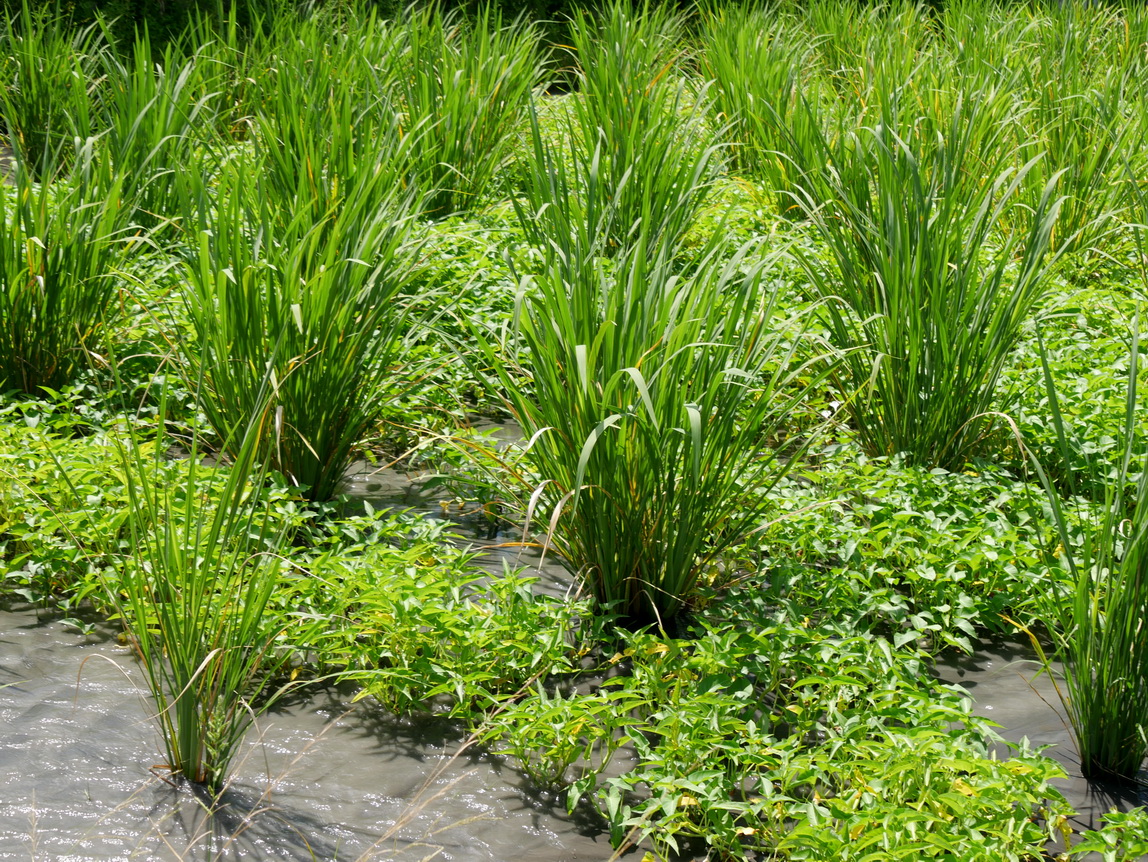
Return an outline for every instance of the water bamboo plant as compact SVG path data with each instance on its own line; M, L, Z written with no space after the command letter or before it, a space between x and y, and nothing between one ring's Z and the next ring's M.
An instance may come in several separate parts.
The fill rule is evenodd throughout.
M558 229L544 247L544 265L522 280L514 327L501 342L484 341L486 360L499 371L509 407L528 438L526 458L538 481L522 499L529 518L539 519L568 568L587 584L600 606L636 623L667 622L690 606L700 580L720 571L725 552L761 525L769 506L763 493L783 476L803 444L786 440L786 458L775 449L804 396L823 379L831 364L796 360L802 324L785 319L778 306L778 291L762 276L766 265L751 244L727 258L717 237L685 276L674 270L678 247L655 240L652 229L642 231L617 259L603 258L600 242L583 242L587 232ZM524 222L535 216L523 209Z
M379 423L388 391L394 392L406 318L402 290L419 267L418 243L412 239L412 220L419 204L416 196L403 190L378 154L366 158L327 210L303 206L293 216L276 208L277 199L247 166L237 161L222 173L215 195L201 186L186 198L187 222L197 226L196 245L185 262L189 281L181 299L196 336L178 340L189 381L204 379L201 407L222 441L235 440L228 431L258 406L264 376L270 374L274 422L263 426L259 454L314 500L331 499L351 459L351 450Z
M5 81L0 93L0 109L4 130L13 148L25 160L28 171L37 179L49 179L72 164L74 140L82 142L92 135L93 91L100 81L99 68L107 49L102 30L94 25L73 31L57 1L52 8L41 8L31 0L23 0L18 13L6 18L0 34L0 73Z
M259 219L271 218L277 236L287 241L291 231L322 225L332 226L352 199L364 216L385 205L389 198L412 182L412 152L420 138L420 128L407 125L391 95L401 62L401 37L391 25L371 17L360 40L354 42L342 34L332 34L322 20L311 18L292 31L275 35L275 49L260 110L249 120L256 159L250 175L262 184Z
M193 91L189 104L197 104L206 99L211 102L214 137L224 141L246 140L250 120L259 110L276 80L277 53L283 51L287 45L304 38L298 32L298 15L256 16L248 28L240 27L237 4L230 4L218 14L201 13L192 18L182 36L181 43L186 52L177 56L180 62L195 61L198 88ZM201 129L201 136L209 131Z
M198 56L181 62L173 45L168 45L158 63L153 60L151 40L144 34L137 39L130 60L123 62L109 52L104 59L105 92L100 113L103 124L101 147L109 156L124 199L123 218L141 227L154 228L172 219L179 208L174 184L176 171L210 172L204 162L213 134L214 115L213 104L217 94L205 93Z
M1057 688L1073 729L1085 778L1135 782L1148 754L1148 638L1143 628L1148 615L1148 445L1140 432L1140 369L1142 361L1139 314L1132 325L1123 420L1117 442L1120 459L1115 471L1110 459L1076 440L1064 414L1044 349L1041 354L1044 379L1060 454L1066 463L1083 462L1082 476L1071 472L1067 479L1078 487L1103 488L1103 497L1097 509L1078 495L1066 503L1048 473L1034 460L1035 468L1043 485L1060 542L1048 589L1041 594L1040 616L1053 640L1053 654L1046 656L1039 638L1031 637L1047 668L1053 657L1064 663L1064 689ZM1134 229L1143 285L1148 286L1142 225ZM1148 216L1148 196L1137 188L1135 196L1141 213Z
M735 145L733 152L739 167L765 183L776 209L784 214L797 209L791 193L803 170L808 177L821 155L817 128L823 117L817 106L821 98L817 80L810 72L815 42L805 37L798 21L778 10L747 5L717 6L704 18L702 72L714 81L713 106L719 121L728 124Z
M42 388L58 389L89 364L89 352L102 349L104 336L117 317L119 288L114 275L120 216L120 181L97 182L98 166L91 139L80 150L71 182L37 183L19 152L9 184L0 185L0 390L16 389L29 394L41 394ZM55 172L54 163L42 162L39 169Z
M1123 454L1114 475L1108 461L1086 453L1086 478L1105 491L1097 514L1073 512L1038 463L1037 469L1046 491L1060 540L1058 563L1067 577L1052 577L1040 609L1054 642L1053 655L1046 656L1039 639L1032 640L1046 664L1058 657L1064 666L1065 690L1059 690L1077 742L1083 776L1094 779L1126 781L1135 779L1148 753L1148 640L1142 628L1148 613L1148 449L1137 435L1138 382L1141 359L1138 323L1131 342L1125 416L1119 443ZM1046 359L1044 371L1062 457L1070 457L1071 433L1060 410Z
M421 130L419 147L412 149L416 173L426 192L424 206L427 213L438 217L474 208L510 157L526 114L533 89L541 83L544 68L537 27L522 18L505 24L495 6L484 6L470 19L444 12L435 4L408 10L402 24L403 54L394 87L406 116L406 127Z
M267 685L285 656L274 648L282 623L264 617L264 610L279 580L280 550L286 539L286 521L273 515L265 490L266 468L255 460L270 417L269 385L263 391L263 407L234 429L227 448L236 455L228 466L206 466L195 440L189 458L175 465L168 460L164 437L145 443L130 429L116 441L133 515L128 520L133 551L106 592L124 624L130 644L143 669L170 772L217 793L223 789L245 733L257 715L271 705L280 692L270 692ZM161 398L158 427L165 427L165 400Z
M1112 232L1128 202L1129 186L1121 167L1137 134L1138 125L1126 110L1126 88L1139 85L1127 72L1115 68L1091 86L1078 78L1073 81L1071 66L1057 63L1054 72L1034 73L1024 91L1032 94L1025 125L1030 137L1017 148L1021 158L1038 153L1045 154L1028 178L1029 196L1036 201L1051 177L1057 176L1058 191L1064 199L1051 239L1051 248L1068 252L1085 249L1104 249L1104 239Z
M991 142L1000 138L981 127L997 122L996 111L983 111L975 100L957 104L943 136L916 147L896 135L888 122L824 146L830 174L819 172L796 196L828 246L832 266L813 254L799 254L809 277L809 295L824 301L823 318L835 346L846 351L837 382L860 441L869 454L885 456L904 453L913 464L959 469L983 434L989 412L998 407L996 382L1027 317L1045 291L1043 275L1049 238L1059 205L1050 181L1030 217L1024 235L999 241L994 232L1034 163L1010 170L1005 150Z
M535 122L533 159L526 167L524 189L529 208L539 217L549 217L551 208L575 205L589 220L576 215L571 221L588 235L603 235L600 254L619 255L641 233L647 242L675 244L686 234L707 198L720 165L705 90L691 86L679 69L686 24L681 16L665 7L646 4L635 7L625 0L610 3L600 15L579 11L572 21L572 41L577 67L578 92L567 101L567 145L558 147L540 139ZM554 187L552 165L562 163L566 173L562 188ZM536 244L546 239L533 235Z

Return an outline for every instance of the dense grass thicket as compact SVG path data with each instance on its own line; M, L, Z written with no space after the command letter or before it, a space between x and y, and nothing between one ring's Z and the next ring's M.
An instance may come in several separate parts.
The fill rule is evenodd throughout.
M1027 632L1044 656L1065 662L1064 698L1088 778L1134 784L1148 752L1148 498L1140 304L1148 285L1148 9L1142 4L950 2L652 5L615 0L562 21L569 38L554 45L547 24L479 8L261 4L255 25L227 3L153 35L31 3L12 8L0 31L0 121L6 145L0 207L0 598L49 606L82 629L93 612L119 616L146 674L172 775L220 792L250 721L286 690L336 675L391 710L442 712L520 770L532 789L598 820L614 845L709 859L1048 859L1052 843L1127 861L1148 854L1148 815L1112 813L1104 829L1073 834L1055 762L1019 744L999 760L994 727L928 672L934 657L980 636ZM444 524L425 514L377 511L345 495L347 472L360 460L430 472L490 537L544 548L576 585L565 600L538 594L527 571L488 575ZM523 438L505 447L470 430L476 415L516 421Z

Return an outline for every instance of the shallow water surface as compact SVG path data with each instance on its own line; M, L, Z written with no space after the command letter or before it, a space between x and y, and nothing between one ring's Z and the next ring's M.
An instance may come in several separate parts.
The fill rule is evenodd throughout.
M474 563L494 575L500 575L506 567L522 569L524 574L538 579L533 589L536 593L561 598L575 594L577 586L554 552L544 553L538 543L540 537L502 521L490 522L477 503L459 504L444 489L429 482L432 472L407 473L390 466L377 466L358 460L347 472L340 490L346 495L349 511L354 511L366 503L377 511L407 510L434 520L450 522L451 526L447 536L455 545L476 551ZM474 421L470 427L490 434L493 445L503 447L522 441L521 429L511 420L494 421L482 419Z
M1026 738L1033 749L1045 747L1044 753L1061 764L1068 777L1052 782L1077 812L1071 823L1076 830L1101 828L1101 815L1113 808L1123 811L1148 803L1148 791L1109 783L1087 781L1081 776L1079 758L1057 691L1058 682L1044 673L1030 644L1021 637L975 640L973 655L951 655L938 662L934 673L945 682L962 687L970 697L974 713L988 718L1000 725L999 734L1013 744ZM505 530L493 542L483 543L481 522L438 505L445 494L423 486L421 477L402 474L389 469L373 470L361 463L348 477L348 488L353 498L366 499L377 508L405 508L454 521L458 542L488 549L476 561L495 572L504 563L527 566L527 573L540 578L535 591L557 595L568 594L572 588L569 574L552 559L544 559L536 548L514 548L513 541L522 537ZM517 430L512 426L500 430L511 442ZM997 745L997 757L1008 757L1008 745ZM1099 855L1077 857L1086 862ZM1049 847L1055 852L1064 848Z
M231 786L218 804L163 779L161 748L134 659L106 626L88 637L28 608L0 612L0 860L328 860L530 860L534 862L600 862L613 854L600 823L588 815L571 817L531 795L511 768L464 746L463 732L446 721L397 719L367 702L353 703L353 689L333 687L311 690L262 717L252 732ZM940 679L966 689L975 712L999 723L1001 737L1018 743L1023 737L1062 764L1069 778L1055 782L1078 813L1075 828L1098 828L1102 813L1148 803L1145 792L1084 781L1053 680L1041 671L1030 646L1018 638L977 641L973 655L950 657L935 667ZM405 508L454 522L452 541L483 550L475 562L498 574L505 565L526 567L541 594L568 595L573 588L568 572L533 547L519 547L511 529L489 536L483 519L440 504L446 494L423 486L425 478L361 464L349 473L344 490L378 509Z
M162 778L160 746L132 657L107 633L85 637L28 609L0 612L0 859L87 860L136 859L351 860L384 859L493 860L528 859L543 862L595 862L609 858L612 849L596 823L586 823L539 802L522 789L514 772L487 757L453 756L464 740L455 728L436 720L420 723L398 720L365 702L351 704L351 691L323 689L260 718L218 812L186 786L174 787Z

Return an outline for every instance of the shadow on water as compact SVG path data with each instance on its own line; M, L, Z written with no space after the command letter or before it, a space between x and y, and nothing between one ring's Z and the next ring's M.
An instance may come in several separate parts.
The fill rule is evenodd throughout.
M0 859L147 860L420 860L431 856L444 862L521 859L537 862L603 862L612 854L599 813L585 805L568 815L561 801L528 785L514 769L476 746L464 747L467 732L460 724L436 715L397 717L368 700L357 702L352 684L326 684L299 689L258 721L232 783L216 801L188 784L171 783L149 773L161 749L131 655L115 643L113 627L97 626L86 637L29 608L0 606ZM1075 829L1095 828L1109 808L1127 810L1148 801L1143 791L1084 780L1055 686L1023 638L976 641L973 654L945 657L934 669L939 678L968 692L975 713L997 722L1002 738L1016 742L1024 738L1061 763L1069 777L1054 782L1077 812ZM367 500L374 508L412 509L451 523L452 541L480 550L478 563L498 575L507 564L539 578L537 592L563 596L571 590L571 577L561 565L504 531L491 543L468 513L440 505L447 495L418 477L360 465L346 480L352 501ZM682 858L704 858L704 848L691 848Z
M167 786L167 794L160 792L147 812L146 822L155 830L162 831L164 843L180 848L180 857L189 860L214 860L226 858L269 858L293 860L335 859L339 852L339 841L326 834L329 825L309 813L281 805L271 805L264 795L247 789L227 788L216 799L202 788L185 784Z
M435 715L396 717L369 700L355 702L356 687L345 683L300 688L259 719L237 764L233 781L217 800L188 784L160 778L161 746L133 656L116 642L116 626L97 625L85 636L25 606L0 607L0 784L0 860L13 859L281 860L359 860L378 859L501 860L519 858L548 862L599 862L613 855L601 821L588 806L567 815L564 806L527 786L517 772L477 746L468 746L462 725ZM467 513L438 505L444 494L396 471L380 471L361 466L346 482L353 501L367 500L376 508L411 508L452 523L449 540L468 547L483 545L475 562L497 575L508 565L540 578L536 591L562 596L571 589L566 570L504 534L488 540Z
M1123 811L1148 803L1145 790L1114 783L1085 780L1080 773L1079 757L1055 686L1061 681L1043 672L1029 643L1021 637L979 640L972 655L950 655L939 661L934 671L942 681L962 687L973 701L973 712L999 724L1001 737L1017 744L1023 739L1061 764L1067 777L1053 782L1077 813L1071 824L1077 830L1100 828L1102 815L1113 808ZM448 504L449 494L426 484L427 475L407 475L391 469L373 470L361 463L347 477L347 489L353 501L365 500L377 509L408 509L437 520L450 521L455 543L481 552L474 562L496 575L505 566L525 568L526 574L540 578L535 592L559 596L568 595L573 588L570 574L552 557L545 558L536 547L519 545L522 533L505 524L494 542L486 541L485 522ZM587 811L585 828L602 828L595 812ZM553 803L543 794L534 795L534 804L544 810ZM1005 742L994 745L996 757L1009 757L1010 748ZM514 441L514 427L501 429L506 441ZM1087 862L1099 855L1077 857ZM1064 850L1050 845L1049 852Z
M352 682L327 682L302 686L276 702L266 713L267 717L289 719L303 710L325 718L324 734L354 738L360 741L363 753L378 757L383 761L408 759L419 762L437 761L450 752L457 752L467 739L466 729L462 722L437 713L396 715L369 699L355 701L360 689ZM471 747L460 760L464 763L475 763L480 757L479 750Z

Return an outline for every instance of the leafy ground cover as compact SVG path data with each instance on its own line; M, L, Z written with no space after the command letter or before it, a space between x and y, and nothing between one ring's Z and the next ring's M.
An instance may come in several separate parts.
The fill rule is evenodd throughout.
M25 11L0 30L3 127L15 162L0 221L0 593L9 598L119 618L151 678L172 775L217 789L250 717L287 687L339 675L393 712L448 715L541 792L597 819L616 847L718 859L1041 859L1053 838L1112 859L1140 859L1148 834L1144 812L1111 813L1102 829L1072 836L1056 763L1018 743L1007 760L993 755L997 730L927 672L937 654L1020 626L1070 660L1069 709L1084 751L1123 702L1122 762L1098 770L1135 783L1142 761L1144 676L1086 648L1122 631L1135 645L1145 611L1142 583L1144 401L1135 394L1142 342L1132 336L1143 290L1147 105L1142 90L1148 22L1143 6L824 3L761 10L729 5L682 13L618 2L573 20L569 46L550 46L526 23L413 9L390 18L345 3L270 17L254 31L202 18L158 57L100 27L73 35L64 20ZM440 483L487 513L496 540L542 546L568 569L573 590L561 599L541 591L528 571L491 572L439 520L364 507L342 494L346 467L359 455L377 463L438 465ZM525 439L502 446L463 431L475 413L517 419Z

